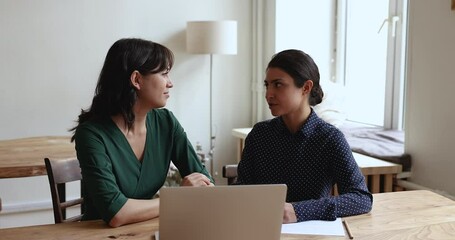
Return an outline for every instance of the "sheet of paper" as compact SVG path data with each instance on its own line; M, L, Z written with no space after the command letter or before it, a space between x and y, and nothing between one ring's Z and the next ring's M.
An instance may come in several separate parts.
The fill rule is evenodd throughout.
M281 234L297 234L320 235L341 236L345 236L345 234L341 218L338 218L334 221L320 221L318 220L301 222L297 223L285 224L282 225Z

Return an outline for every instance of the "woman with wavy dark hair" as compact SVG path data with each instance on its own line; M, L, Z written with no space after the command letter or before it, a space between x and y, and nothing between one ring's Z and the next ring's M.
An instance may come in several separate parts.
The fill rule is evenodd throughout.
M335 220L336 218L370 212L372 205L372 195L368 190L363 176L353 157L351 150L341 131L319 118L312 107L320 103L323 98L323 92L319 82L320 78L317 66L309 55L299 50L290 49L278 53L272 58L267 67L265 83L266 91L265 97L272 115L277 117L256 124L246 138L242 158L239 164L237 184L286 184L288 188L286 202L284 208L283 222L287 223L311 220ZM331 196L331 189L336 183L339 196Z
M172 67L174 60L173 53L167 48L157 43L145 40L132 38L130 39L121 39L114 43L109 50L99 77L91 107L80 113L77 126L73 128L74 134L72 138L75 143L83 178L82 183L85 208L83 220L96 219L101 218L113 227L154 218L159 215L159 199L152 198L164 184L171 161L175 164L183 178L181 186L213 186L213 180L198 158L184 130L172 113L164 107L169 97L169 90L173 85L168 74Z

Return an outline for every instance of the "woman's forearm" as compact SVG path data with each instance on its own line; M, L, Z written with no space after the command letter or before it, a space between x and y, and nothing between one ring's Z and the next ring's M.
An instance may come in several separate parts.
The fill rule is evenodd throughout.
M149 200L129 199L124 205L111 220L108 224L112 227L118 227L127 224L148 220L159 216L159 198Z

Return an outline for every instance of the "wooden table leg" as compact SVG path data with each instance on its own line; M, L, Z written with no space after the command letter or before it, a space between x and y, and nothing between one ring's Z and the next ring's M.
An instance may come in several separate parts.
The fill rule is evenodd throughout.
M378 174L374 175L371 175L371 193L379 193L380 191L380 175L376 175Z
M332 189L332 196L338 196L339 195L337 187L337 185L335 184Z
M238 143L237 150L237 163L239 163L241 159L244 146L244 140L242 139L240 139Z
M392 192L393 190L393 174L388 174L384 175L384 192Z
M237 144L237 163L241 161L239 160L242 159L242 140L241 138Z

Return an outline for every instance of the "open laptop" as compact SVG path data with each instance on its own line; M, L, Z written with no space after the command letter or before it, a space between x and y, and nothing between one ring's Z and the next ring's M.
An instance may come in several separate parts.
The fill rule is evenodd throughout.
M160 202L159 235L159 240L173 240L177 239L196 240L242 240L247 239L276 240L280 238L284 206L287 188L285 184L274 184L272 185L246 185L203 187L178 187L164 188L160 190Z

